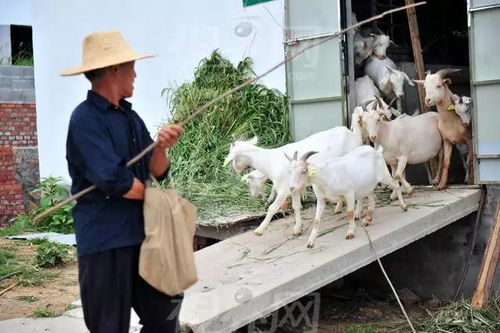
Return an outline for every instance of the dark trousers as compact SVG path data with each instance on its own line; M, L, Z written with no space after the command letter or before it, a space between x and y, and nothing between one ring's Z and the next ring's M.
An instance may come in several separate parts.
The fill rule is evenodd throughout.
M80 290L85 322L91 333L122 333L129 332L131 307L136 311L143 326L141 333L147 333L151 332L160 333L180 332L178 317L182 300L182 295L171 297L156 290L141 278L138 273L139 255L140 246L131 246L85 255L79 258L79 274Z

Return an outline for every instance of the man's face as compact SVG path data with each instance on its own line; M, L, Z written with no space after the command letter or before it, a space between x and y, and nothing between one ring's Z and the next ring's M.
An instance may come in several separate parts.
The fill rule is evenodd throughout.
M126 63L117 66L116 76L116 80L118 87L119 94L123 98L127 98L133 95L134 86L134 82L136 75L135 68L134 70L135 61L130 62Z

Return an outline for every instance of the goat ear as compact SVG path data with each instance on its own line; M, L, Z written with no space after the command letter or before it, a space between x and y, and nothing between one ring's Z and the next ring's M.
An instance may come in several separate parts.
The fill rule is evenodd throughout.
M313 155L319 153L316 151L309 151L305 153L301 158L301 160L306 162L308 158L309 158Z
M426 80L420 80L412 79L413 82L418 84L419 85L423 85L425 81Z
M257 145L258 141L258 137L256 136L253 137L253 138L249 140L249 143L255 145Z
M405 72L401 72L403 75L405 79L410 86L414 86L414 84Z
M425 72L426 76L429 75L431 75L431 70L429 70Z
M285 156L289 162L292 162L294 160L290 157L285 153L284 154Z
M443 84L448 85L452 84L452 83L451 79L447 78L443 79Z

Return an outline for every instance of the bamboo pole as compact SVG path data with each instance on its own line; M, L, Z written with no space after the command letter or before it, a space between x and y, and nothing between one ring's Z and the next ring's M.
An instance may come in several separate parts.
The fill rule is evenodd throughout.
M497 208L495 218L486 249L484 255L478 279L477 286L471 301L472 304L475 308L482 309L487 306L488 300L495 274L500 254L500 203L497 203Z
M338 37L349 31L365 24L379 19L387 15L414 7L426 4L423 0L422 2L414 3L389 10L341 30L331 35L328 35L322 38L297 52L271 68L262 74L247 80L241 84L231 89L216 97L199 108L195 109L191 114L184 119L176 123L183 126L197 117L207 110L208 108L224 98L259 80L283 65L310 49L327 41ZM70 197L44 212L36 216L32 221L35 223L48 216L62 207L79 198L85 194L96 189L96 185L93 185ZM153 150L157 143L155 141L127 163L127 167L135 163L148 153Z

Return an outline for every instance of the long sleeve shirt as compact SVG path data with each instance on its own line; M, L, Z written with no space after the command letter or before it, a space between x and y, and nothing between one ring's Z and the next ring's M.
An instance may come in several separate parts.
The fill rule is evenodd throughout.
M144 238L143 201L127 199L122 196L131 189L135 177L144 182L148 179L151 152L133 166L127 168L125 163L153 142L153 141L143 121L136 112L132 110L132 105L124 100L120 100L120 107L113 105L107 99L90 90L86 100L76 107L71 116L67 139L67 161L72 182L71 193L76 193L89 186L96 185L97 189L79 198L72 211L77 243L77 252L79 257L88 254L121 247L140 244Z

